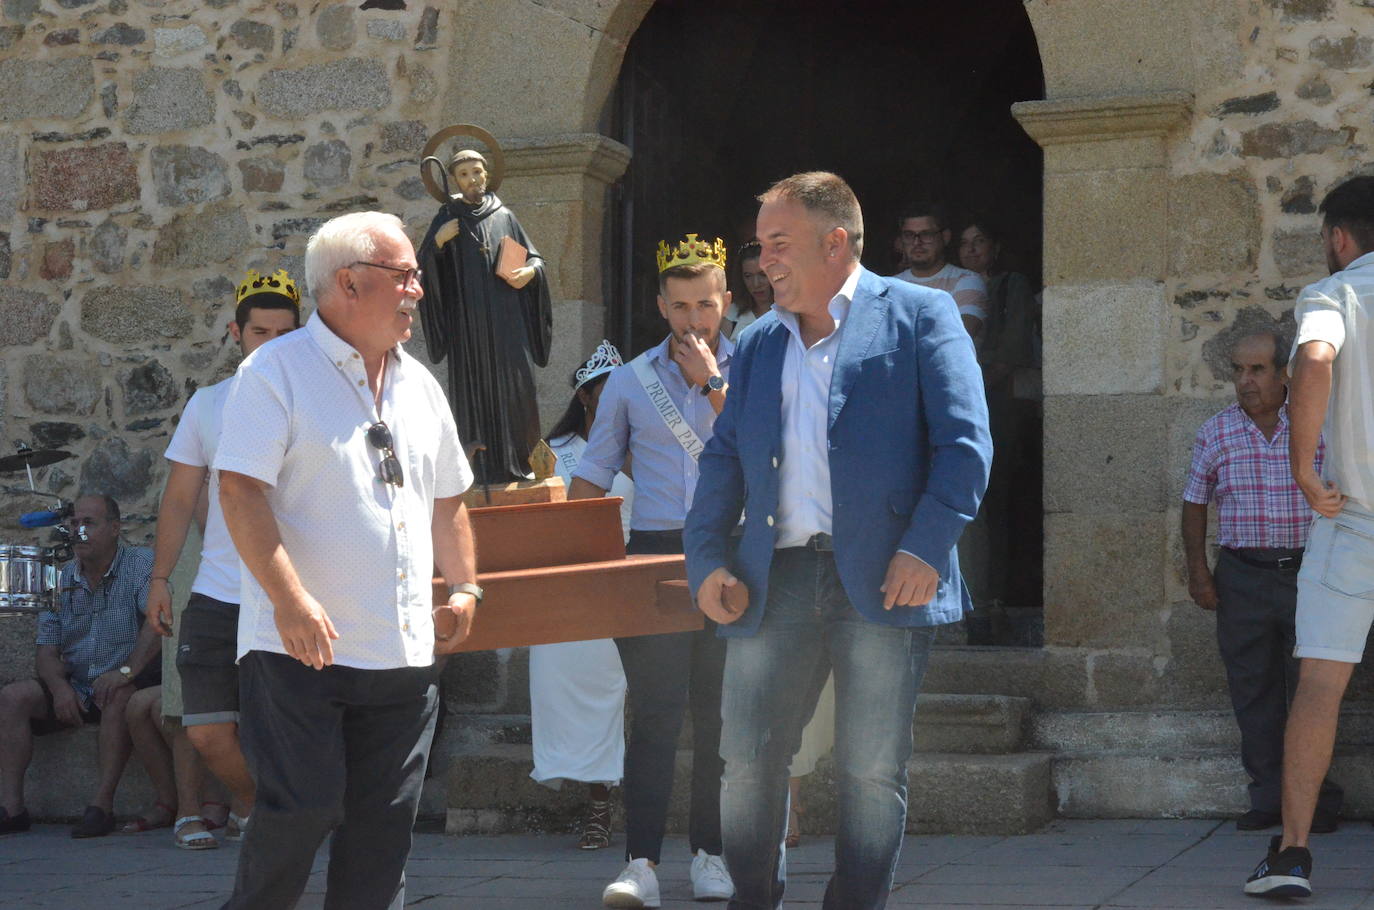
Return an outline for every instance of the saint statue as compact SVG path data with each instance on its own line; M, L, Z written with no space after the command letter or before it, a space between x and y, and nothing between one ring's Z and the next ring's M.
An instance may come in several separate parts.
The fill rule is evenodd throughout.
M501 179L499 147L486 131L461 125L441 131L427 143L422 171L426 185L442 204L417 252L424 294L420 310L429 356L436 364L447 359L450 399L460 437L466 445L479 447L472 464L477 483L500 484L529 478L529 457L542 437L531 365L546 366L551 342L552 315L545 264L513 213L493 194ZM486 157L473 149L461 149L448 160L441 192L425 169L429 162L443 163L429 155L435 146L457 131L482 137L498 164L494 174ZM458 193L449 194L449 179L455 182Z

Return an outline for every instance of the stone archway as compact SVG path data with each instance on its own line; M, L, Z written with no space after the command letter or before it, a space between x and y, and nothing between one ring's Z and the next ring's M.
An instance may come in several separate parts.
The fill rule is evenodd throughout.
M1045 151L1044 238L1046 419L1046 653L1037 658L1047 669L1019 675L1031 695L1041 693L1052 678L1054 704L1146 704L1162 699L1198 699L1212 678L1171 682L1162 668L1176 655L1199 650L1199 630L1176 623L1169 604L1185 599L1174 565L1172 485L1188 435L1180 430L1199 410L1195 399L1170 396L1170 298L1189 273L1216 265L1182 254L1170 238L1195 229L1202 210L1236 213L1254 200L1218 175L1176 177L1170 149L1193 122L1193 92L1237 77L1246 53L1235 36L1255 14L1220 0L1143 4L1121 0L1027 0L1025 5L1041 52L1047 100L1017 104L1013 113ZM514 142L505 194L553 260L560 331L552 365L542 373L541 394L546 402L562 401L565 374L603 332L603 289L598 259L606 248L605 217L608 193L628 162L627 150L604 135L604 113L629 39L652 5L651 0L546 3L470 0L460 14L481 25L453 53L447 109L455 119L481 120ZM540 35L539 53L528 54L524 35ZM1102 569L1109 566L1113 580L1104 588ZM464 90L472 83L483 86L479 97ZM1287 0L1270 0L1291 15Z

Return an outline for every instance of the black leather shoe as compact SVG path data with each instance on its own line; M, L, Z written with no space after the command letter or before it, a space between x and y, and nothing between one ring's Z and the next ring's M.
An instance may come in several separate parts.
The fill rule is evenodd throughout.
M10 815L4 808L0 807L0 835L25 832L29 831L31 826L30 815L26 809L15 815Z
M115 829L115 819L114 815L96 806L86 806L82 820L73 827L71 833L72 838L91 838L109 835Z
M1243 831L1254 831L1263 830L1281 824L1282 820L1281 814L1266 812L1252 808L1236 820L1236 829Z
M1339 814L1320 809L1315 809L1309 833L1318 834L1324 834L1336 832L1339 826Z

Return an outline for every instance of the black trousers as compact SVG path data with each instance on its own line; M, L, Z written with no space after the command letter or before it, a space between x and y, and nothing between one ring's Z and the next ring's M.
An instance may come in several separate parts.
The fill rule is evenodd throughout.
M1257 567L1245 562L1223 547L1213 574L1219 597L1217 613L1217 637L1235 715L1241 734L1241 759L1250 780L1248 792L1252 809L1275 814L1281 813L1281 785L1285 728L1289 704L1298 684L1298 661L1294 657L1297 571ZM1317 808L1336 814L1343 802L1343 790L1329 781L1323 782Z
M224 910L291 910L304 890L319 845L332 830L325 910L398 910L404 905L404 869L411 845L437 703L437 668L431 667L367 670L336 666L317 671L285 655L251 650L240 662L241 709L239 730L245 757L257 787L256 803L241 850L234 893Z
M725 641L716 636L716 625L707 619L704 630L615 639L626 675L630 722L623 787L627 829L626 860L644 858L659 863L674 776L678 741L685 713L691 707L693 749L689 835L690 849L721 855L720 790L723 762L720 757L721 697L726 648ZM626 551L636 554L683 553L680 532L632 532Z

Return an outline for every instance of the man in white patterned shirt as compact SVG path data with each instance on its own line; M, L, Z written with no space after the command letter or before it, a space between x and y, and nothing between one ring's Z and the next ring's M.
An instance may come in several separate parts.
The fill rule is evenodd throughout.
M473 480L444 393L429 371L403 351L422 292L413 248L396 216L372 212L343 215L324 224L306 245L305 276L318 308L304 328L264 346L243 361L225 406L223 424L236 430L221 437L215 460L224 518L244 566L238 640L241 692L240 736L257 788L257 801L228 908L292 907L300 899L322 838L332 831L326 907L378 910L404 905L404 871L438 704L431 577L435 565L449 583L448 607L457 617L457 638L465 637L478 599L472 532L460 497Z
M1247 893L1273 897L1308 897L1313 859L1307 845L1321 783L1330 765L1340 705L1354 666L1360 662L1374 615L1374 417L1374 334L1369 323L1374 314L1374 177L1356 177L1334 188L1323 201L1321 235L1331 276L1303 289L1294 312L1297 325L1289 399L1291 461L1296 482L1316 513L1298 580L1295 656L1301 660L1299 685L1291 706L1285 735L1282 803L1283 835L1272 837L1268 854L1244 885ZM1325 460L1320 476L1312 465L1320 437L1326 440Z

